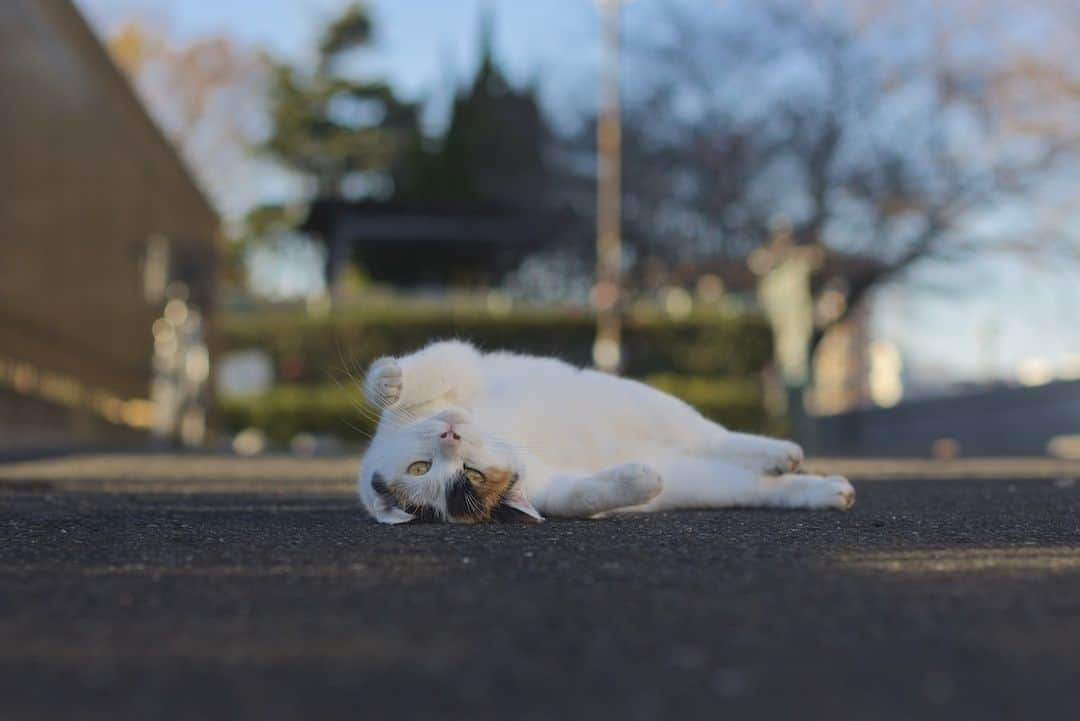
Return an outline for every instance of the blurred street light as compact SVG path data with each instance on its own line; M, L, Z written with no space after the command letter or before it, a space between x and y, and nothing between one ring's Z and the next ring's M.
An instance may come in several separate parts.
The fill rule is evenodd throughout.
M592 358L597 367L606 372L617 372L621 364L621 303L620 282L621 260L620 200L621 192L621 148L619 62L619 12L624 0L598 0L602 23L603 53L600 87L600 108L597 130L598 164L597 181L597 250L596 283L591 297L597 314L597 332Z

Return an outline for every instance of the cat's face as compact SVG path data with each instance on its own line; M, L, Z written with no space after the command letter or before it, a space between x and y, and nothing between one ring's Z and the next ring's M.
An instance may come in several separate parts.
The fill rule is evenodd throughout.
M520 465L513 448L477 426L466 412L458 409L448 409L424 419L410 422L398 421L383 424L364 457L361 470L360 495L367 508L378 521L386 523L404 523L413 521L470 523L492 521L537 521L542 519L516 486Z

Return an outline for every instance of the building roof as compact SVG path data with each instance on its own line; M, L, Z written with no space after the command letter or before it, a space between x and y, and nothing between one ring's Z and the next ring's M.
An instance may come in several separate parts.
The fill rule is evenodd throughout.
M490 282L515 267L525 256L542 248L554 237L562 222L557 215L526 214L487 204L392 202L321 200L312 204L300 229L313 233L330 247L339 242L348 249L349 258L357 261L377 280L403 285L426 284L453 284L457 282Z

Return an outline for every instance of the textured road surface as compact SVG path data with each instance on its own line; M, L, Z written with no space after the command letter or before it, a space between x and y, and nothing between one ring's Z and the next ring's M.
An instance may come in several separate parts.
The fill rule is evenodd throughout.
M0 466L0 719L677 719L1071 719L1080 707L1080 484L1069 475L1032 480L859 481L857 507L848 514L762 511L696 512L526 526L378 526L364 519L347 494L348 462L313 462L309 479L303 463L263 462L238 473L181 459L158 464L123 458L72 464Z

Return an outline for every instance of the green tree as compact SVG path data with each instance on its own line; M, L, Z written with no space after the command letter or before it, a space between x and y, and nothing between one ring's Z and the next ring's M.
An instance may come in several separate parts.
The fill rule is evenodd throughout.
M354 71L360 52L371 46L373 35L371 18L364 4L355 3L326 28L319 43L317 64L313 71L306 71L286 64L274 64L269 106L274 129L262 148L286 166L315 180L317 197L332 198L355 193L358 186L361 194L385 193L386 179L400 157L417 136L417 106L399 99L387 83L356 79Z
M459 90L454 100L447 128L441 139L434 143L427 142L418 133L414 135L410 150L395 176L399 197L490 202L517 208L538 206L546 200L549 176L545 155L551 136L538 100L535 86L515 88L498 65L494 54L491 16L484 18L481 35L481 60L472 81Z

